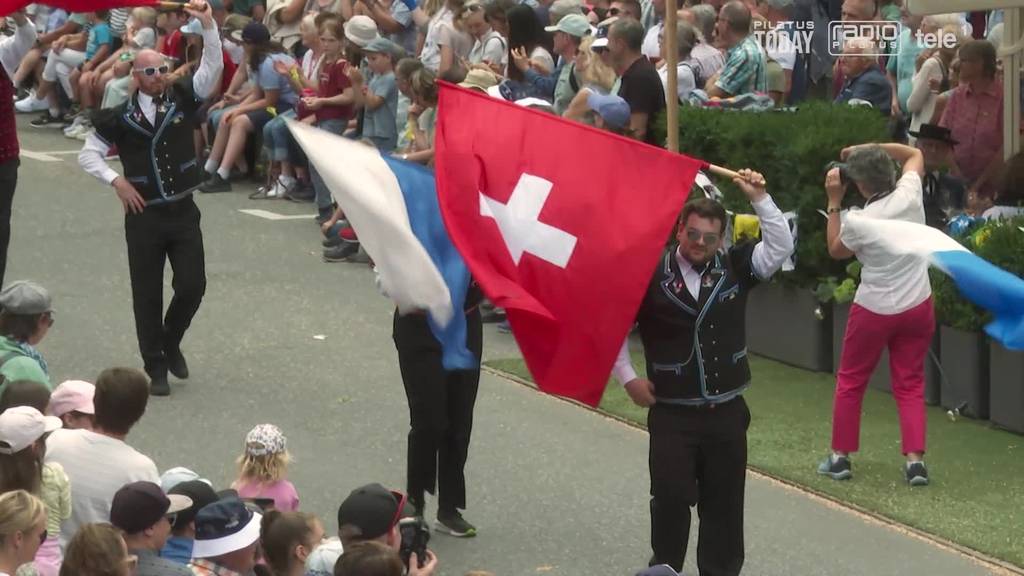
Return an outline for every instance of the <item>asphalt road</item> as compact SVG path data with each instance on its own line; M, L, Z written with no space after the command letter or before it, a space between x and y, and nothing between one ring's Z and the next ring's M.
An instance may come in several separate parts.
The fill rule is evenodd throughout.
M330 532L336 529L336 507L352 488L374 480L400 489L404 484L407 411L391 335L392 306L374 291L371 271L364 265L323 263L311 205L246 198L250 189L236 186L235 193L197 196L203 214L208 280L207 295L183 346L193 377L185 383L172 380L173 396L154 400L128 441L152 457L161 470L184 464L225 487L231 480L245 433L256 423L273 422L285 431L295 460L290 475L300 494L303 509L320 514ZM500 575L562 574L633 575L649 558L647 434L497 376L483 373L468 471L470 505L465 516L479 527L479 537L462 542L436 533L431 545L441 559L441 574L458 576L470 569L488 569ZM56 324L41 346L56 381L71 378L94 379L103 368L117 365L140 366L134 332L121 208L112 191L78 169L74 152L81 145L52 130L33 129L22 116L18 131L24 151L16 197L7 280L31 278L47 286L55 296ZM970 575L994 573L978 562L752 474L748 481L746 574L770 576L812 575ZM485 334L485 356L506 357L518 354L513 339L488 328ZM308 218L272 219L242 213L245 208ZM687 572L694 574L692 544Z

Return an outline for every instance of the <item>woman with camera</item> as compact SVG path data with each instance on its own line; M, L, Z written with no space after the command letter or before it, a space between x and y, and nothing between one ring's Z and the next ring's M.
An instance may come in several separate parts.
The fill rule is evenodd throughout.
M934 319L927 263L911 256L894 256L845 225L841 216L842 202L849 189L865 199L860 214L865 217L925 224L922 184L924 169L923 155L918 149L899 144L867 144L846 148L841 153L842 163L837 163L827 172L825 184L828 200L827 244L830 255L836 259L857 258L863 266L859 286L849 314L838 372L833 414L832 453L818 466L818 472L837 480L852 479L850 454L858 450L862 400L870 377L884 348L889 349L892 392L898 407L902 441L902 453L906 456L905 477L910 486L928 485L928 474L923 459L925 448L924 362L934 331ZM896 163L901 167L901 175L897 175Z

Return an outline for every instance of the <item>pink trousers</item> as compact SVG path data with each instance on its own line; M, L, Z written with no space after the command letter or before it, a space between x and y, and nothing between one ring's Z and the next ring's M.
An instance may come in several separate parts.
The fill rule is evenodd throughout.
M843 349L838 372L833 414L832 450L847 453L858 451L863 396L870 378L884 348L888 347L892 392L898 408L903 454L925 452L926 421L924 397L924 364L935 327L932 299L930 298L920 304L899 314L889 315L876 314L856 304L852 304L843 342Z

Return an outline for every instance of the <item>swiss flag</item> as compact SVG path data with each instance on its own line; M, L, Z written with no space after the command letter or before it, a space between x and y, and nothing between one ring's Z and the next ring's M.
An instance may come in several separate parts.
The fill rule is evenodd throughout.
M700 161L447 84L441 86L435 140L437 189L447 229L473 274L491 300L505 311L529 369L541 390L598 405L617 354L632 322L669 234L701 165Z

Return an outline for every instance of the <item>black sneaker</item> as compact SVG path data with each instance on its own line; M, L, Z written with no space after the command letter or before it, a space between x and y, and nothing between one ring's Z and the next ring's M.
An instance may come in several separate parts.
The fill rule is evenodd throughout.
M218 173L213 173L207 181L200 185L200 191L206 193L228 192L232 190L232 186L230 182L221 177Z
M337 246L344 242L344 240L338 236L333 236L326 239L322 241L322 246L325 248L329 248Z
M52 116L48 110L43 115L36 119L31 121L30 125L37 128L50 127L59 127L63 125L65 121L65 115L61 114L57 116Z
M848 457L831 454L820 463L817 470L819 474L827 476L835 480L848 480L852 478L852 465Z
M168 365L169 372L177 378L183 380L189 378L189 372L186 360L178 346L165 348L165 354Z
M443 511L439 510L437 518L436 529L455 537L464 538L476 537L476 528L464 519L458 510L448 511Z
M344 262L357 253L360 245L356 242L343 242L342 244L323 250L323 260L326 262Z
M913 462L907 462L905 469L906 480L910 486L927 486L929 482L928 474L926 466L923 461L917 461Z
M171 391L166 374L158 375L151 376L150 390L149 393L153 396L170 396Z
M485 311L481 314L481 319L483 323L498 323L507 319L504 310L497 308L493 308Z

